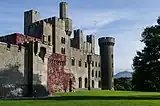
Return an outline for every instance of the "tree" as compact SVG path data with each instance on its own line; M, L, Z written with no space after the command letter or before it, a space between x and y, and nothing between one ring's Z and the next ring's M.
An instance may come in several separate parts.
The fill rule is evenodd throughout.
M160 91L160 17L158 17L157 21L158 25L150 26L151 27L146 27L141 35L142 39L141 42L145 44L145 46L141 51L137 51L136 55L133 60L133 70L134 70L132 82L133 86L133 90L144 91Z
M115 78L114 81L114 89L117 90L131 91L132 89L132 84L130 79L128 78Z

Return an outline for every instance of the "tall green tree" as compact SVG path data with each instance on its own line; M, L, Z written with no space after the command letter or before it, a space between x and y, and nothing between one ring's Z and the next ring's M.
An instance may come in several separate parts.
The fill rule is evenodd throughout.
M142 37L141 42L145 44L144 48L140 51L137 51L136 55L133 60L133 70L134 70L132 82L133 88L133 90L142 91L160 91L160 17L158 17L157 22L159 24L152 26L146 27L142 33L141 36Z

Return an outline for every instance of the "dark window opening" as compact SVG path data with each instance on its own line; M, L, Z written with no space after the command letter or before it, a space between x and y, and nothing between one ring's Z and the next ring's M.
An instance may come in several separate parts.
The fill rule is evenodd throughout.
M63 46L61 49L61 53L64 54L65 54L65 48Z
M95 66L97 67L97 62L95 62Z
M71 61L72 62L72 66L76 65L75 64L75 59L73 57Z
M49 34L48 38L48 42L50 46L51 40L51 36Z
M92 61L92 67L94 67L94 61Z
M99 78L101 75L100 76L101 72L99 71Z
M98 65L100 68L100 63Z
M87 84L88 82L87 78L85 78L85 88L87 88Z
M81 63L81 59L79 62L79 66L80 68L82 64Z
M36 42L38 41L34 42L34 54L37 55L38 49L38 42Z
M79 77L79 88L82 88L82 79L83 78Z
M94 80L92 80L92 88L94 88Z
M87 62L85 62L85 66L87 69Z
M65 44L65 38L63 37L61 37L61 43Z
M98 72L96 70L96 75L94 76L98 77Z
M113 54L111 55L112 57L113 59Z
M40 47L40 51L39 56L42 60L44 63L44 59L46 52L46 48L44 47Z
M94 77L94 70L92 70L92 77Z
M21 51L22 47L21 48L21 44L18 44L18 51Z
M11 44L7 44L7 49L8 51L11 47Z

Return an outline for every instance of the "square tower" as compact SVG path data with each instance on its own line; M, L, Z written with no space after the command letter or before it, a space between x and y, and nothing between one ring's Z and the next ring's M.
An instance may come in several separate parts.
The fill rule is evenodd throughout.
M25 11L24 14L24 34L27 34L27 29L25 29L29 27L27 26L29 26L33 23L40 20L40 13L38 11L34 10L28 10L30 11Z

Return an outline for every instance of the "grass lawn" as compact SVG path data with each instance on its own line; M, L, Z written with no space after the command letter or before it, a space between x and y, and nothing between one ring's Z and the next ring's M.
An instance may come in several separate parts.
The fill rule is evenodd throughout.
M99 91L82 91L71 93L58 93L54 94L57 96L41 100L8 100L0 101L0 106L160 106L160 93L152 92L137 92L111 91L103 91L97 90Z

